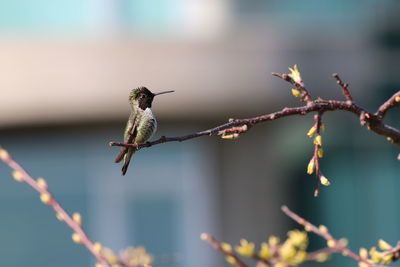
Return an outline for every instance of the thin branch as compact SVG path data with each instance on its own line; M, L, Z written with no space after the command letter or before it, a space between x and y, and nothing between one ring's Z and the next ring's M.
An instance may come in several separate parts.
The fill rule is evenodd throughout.
M312 102L312 98L311 95L305 87L304 83L302 81L298 82L297 82L293 79L287 74L281 74L273 72L272 71L272 75L282 79L283 80L288 82L295 86L301 93L302 91L301 101L305 102L310 103Z
M243 262L230 248L230 250L226 249L222 246L220 242L219 242L212 236L206 233L202 233L204 234L201 234L201 239L208 242L217 250L218 250L222 253L227 257L231 257L233 260L232 264L233 264L239 267L248 267L248 265Z
M245 125L236 127L232 127L218 132L218 135L222 135L220 136L224 139L234 139L239 137L240 135L241 134L247 132L249 129L249 127L246 123Z
M344 83L341 79L337 73L332 74L332 75L336 80L338 85L341 86L342 90L342 92L344 96L347 101L347 102L351 104L353 101L352 97L348 89L349 84L348 83Z
M311 223L307 221L292 211L286 206L282 206L282 211L288 216L301 225L304 226L307 231L310 231L323 238L327 241L331 248L341 252L344 255L354 259L356 261L365 263L368 267L384 267L387 265L372 264L367 258L363 258L346 247L346 244L345 244L339 240L335 239L329 232L326 227L317 227Z
M107 261L101 254L99 250L95 248L95 244L90 239L86 233L83 229L80 223L73 219L65 210L54 197L47 188L47 186L43 180L37 181L30 176L9 154L6 150L0 148L0 159L12 169L14 170L13 175L16 180L27 184L36 191L40 194L41 201L46 204L50 206L54 211L59 219L64 222L69 227L70 227L77 236L73 237L74 241L86 247L89 251L96 259L98 263L105 267L111 267Z
M398 91L398 92L391 96L385 103L381 105L375 115L382 119L385 117L387 111L392 108L398 106L396 107L400 107L400 91Z
M316 174L316 184L314 192L314 197L317 197L319 193L319 188L320 180L322 175L320 169L319 159L321 155L320 154L320 149L322 152L321 144L317 142L314 141L314 154L312 160L314 161ZM320 132L321 134L321 126L322 112L318 112L314 117L315 121L315 126L317 137L318 135L321 141Z

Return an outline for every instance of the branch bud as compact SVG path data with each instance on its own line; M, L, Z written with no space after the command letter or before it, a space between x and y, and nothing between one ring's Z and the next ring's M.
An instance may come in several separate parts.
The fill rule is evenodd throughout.
M387 242L382 239L381 238L378 242L379 248L383 250L388 250L392 248L392 246L387 243Z
M71 237L72 237L73 242L78 243L76 244L80 244L82 242L81 237L78 233L73 233Z
M296 63L293 67L294 68L289 68L289 69L291 73L287 75L294 80L293 81L297 83L298 84L299 84L303 81L302 80L299 70L298 71L298 67Z
M47 184L44 178L38 178L37 180L37 184L40 188L45 189L47 189Z
M327 246L331 248L335 247L336 245L336 241L332 239L329 239L327 242Z
M317 150L317 154L319 158L322 158L323 156L324 151L322 150L324 149L320 148Z
M320 146L322 146L322 139L321 135L317 135L314 140L314 144Z
M0 149L0 159L4 161L7 161L5 160L9 159L9 155L7 151L3 149Z
M297 98L299 98L301 95L300 91L297 89L293 88L292 90L291 88L292 95Z
M75 212L76 213L73 213L72 217L74 222L75 222L80 225L81 225L82 221L81 216L79 213Z
M314 126L310 128L307 134L310 138L314 136L315 135L317 130L315 126Z
M236 246L235 249L237 252L239 254L246 257L251 257L254 253L255 244L252 242L248 242L247 240L243 239L241 239L240 242L240 246Z
M40 200L45 204L49 205L50 204L52 199L50 194L48 193L42 193L40 196Z
M268 242L269 245L271 246L275 246L279 244L280 240L278 237L274 236L270 236Z
M319 231L321 231L323 233L327 233L328 232L328 228L324 225L320 225L319 227Z
M362 247L362 248L359 249L359 253L360 257L365 259L368 258L368 253L367 249L366 249Z
M210 237L210 235L206 233L202 233L200 236L200 239L203 240L208 240Z
M102 249L102 247L101 243L97 242L95 242L93 246L93 249L98 253L100 253Z
M227 256L226 259L227 262L233 265L236 265L237 264L237 260L233 257L231 256Z
M226 135L222 135L221 138L224 139L236 139L240 136L239 135L238 133L234 133L232 134Z
M64 215L60 213L57 212L56 214L56 218L60 221L63 221L64 219Z
M20 171L16 171L16 170L12 172L12 175L15 180L19 182L22 182L23 180L23 175Z
M325 186L329 186L330 185L330 181L324 176L321 176L320 179L321 184Z
M224 242L220 244L223 251L226 252L231 252L232 250L232 246L230 244L226 243L225 244Z
M307 167L307 173L311 175L314 171L315 167L315 161L314 156L310 161Z

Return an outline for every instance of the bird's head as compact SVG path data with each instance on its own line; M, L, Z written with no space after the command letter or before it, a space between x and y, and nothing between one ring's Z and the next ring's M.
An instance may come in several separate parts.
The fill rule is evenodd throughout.
M143 110L147 108L151 108L154 97L161 94L170 93L175 91L165 91L157 93L153 93L148 89L145 87L139 87L137 88L132 90L129 97L129 101L131 105L136 105Z

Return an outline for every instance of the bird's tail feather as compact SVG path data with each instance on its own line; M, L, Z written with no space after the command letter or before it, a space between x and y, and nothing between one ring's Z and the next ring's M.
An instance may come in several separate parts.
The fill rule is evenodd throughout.
M124 176L126 173L130 162L133 155L136 151L137 150L133 148L129 148L127 152L124 157L124 163L122 169L122 175Z
M115 159L115 163L118 163L124 159L124 157L128 149L126 148L128 147L123 147L121 148L119 153Z

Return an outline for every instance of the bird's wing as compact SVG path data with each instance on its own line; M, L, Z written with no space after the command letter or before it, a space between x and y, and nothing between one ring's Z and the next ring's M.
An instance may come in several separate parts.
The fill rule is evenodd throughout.
M132 117L134 118L129 118L124 133L124 142L127 143L133 143L134 140L137 134L137 130L138 122L137 117ZM120 151L115 160L116 163L120 162L124 157L125 154L127 153L128 149L127 147L122 147Z

